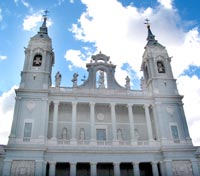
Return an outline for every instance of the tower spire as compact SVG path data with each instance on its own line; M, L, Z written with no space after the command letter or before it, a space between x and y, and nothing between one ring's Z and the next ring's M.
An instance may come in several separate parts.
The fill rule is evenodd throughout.
M150 20L149 19L145 19L145 23L143 23L147 25L148 33L147 40L147 42L148 40L147 45L153 45L157 44L157 40L155 40L155 34L154 36L150 28L150 23L149 22Z
M43 23L41 27L40 28L40 32L39 30L38 34L48 34L48 31L46 23L47 19L47 14L50 12L46 10L44 12L43 19Z

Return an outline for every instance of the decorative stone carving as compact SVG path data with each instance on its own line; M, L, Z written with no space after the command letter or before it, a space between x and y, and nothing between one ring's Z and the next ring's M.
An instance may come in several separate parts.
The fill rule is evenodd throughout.
M77 74L79 73L74 73L73 75L73 79L71 80L73 83L73 87L77 87L77 79L79 75Z
M35 162L33 161L27 161L24 160L20 161L14 161L12 162L11 171L11 176L34 176L35 174Z
M103 121L105 117L104 118L104 114L100 113L97 114L97 118L99 121Z
M171 115L172 117L174 113L174 108L170 106L169 105L166 109L167 113Z
M190 161L173 161L172 168L173 166L173 175L176 176L193 176L192 166Z
M86 140L85 139L85 131L82 127L80 130L80 135L79 139L82 141Z
M105 88L104 79L104 72L102 71L100 71L98 83L99 83L99 87L97 88Z
M31 112L33 111L36 105L33 101L29 101L26 105L27 109Z
M124 79L126 80L126 84L125 85L126 89L130 90L130 78L128 76Z
M122 131L123 130L119 129L117 131L117 140L119 141L123 141Z
M55 76L55 81L56 87L60 87L61 81L61 77L62 77L60 73L61 72L57 72Z
M63 140L67 140L67 128L63 128L62 133L62 138Z

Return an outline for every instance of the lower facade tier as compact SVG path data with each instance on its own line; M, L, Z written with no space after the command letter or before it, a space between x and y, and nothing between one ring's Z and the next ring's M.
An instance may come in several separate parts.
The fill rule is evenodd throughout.
M166 148L162 152L161 148L151 147L132 148L128 147L116 147L94 146L93 148L75 147L60 147L52 146L45 149L39 148L36 150L30 147L26 149L22 147L11 148L7 148L3 169L3 176L20 176L24 175L29 176L101 176L200 176L198 164L199 165L198 161L195 157L193 148L178 149Z

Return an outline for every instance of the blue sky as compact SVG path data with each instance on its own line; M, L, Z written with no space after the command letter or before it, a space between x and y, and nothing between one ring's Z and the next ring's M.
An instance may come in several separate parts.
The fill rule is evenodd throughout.
M139 80L142 75L140 68L146 40L147 31L143 20L148 17L151 21L151 28L158 41L167 48L169 55L173 56L172 61L172 67L174 76L177 80L179 92L184 96L183 102L191 136L195 145L200 145L199 129L200 123L200 113L198 109L200 106L200 50L200 18L199 11L200 3L196 0L185 1L181 0L77 0L50 0L46 1L34 0L2 0L0 3L0 105L0 143L6 144L10 130L14 104L14 89L18 87L20 80L20 73L23 69L24 57L24 47L27 47L30 37L36 34L42 22L42 15L45 9L51 12L48 15L49 36L52 38L55 55L55 64L53 68L52 78L53 84L56 71L60 71L62 75L62 86L68 87L72 86L71 78L74 72L79 72L79 81L84 75L88 76L84 65L90 60L91 55L101 51L110 57L112 62L117 65L116 78L122 86L125 84L125 78L128 74L131 78L132 89L139 89Z

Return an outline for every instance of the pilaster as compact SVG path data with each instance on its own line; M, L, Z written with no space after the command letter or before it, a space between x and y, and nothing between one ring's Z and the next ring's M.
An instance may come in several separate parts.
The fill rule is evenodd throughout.
M72 137L70 141L71 144L77 144L76 133L76 126L77 112L77 102L72 102Z

